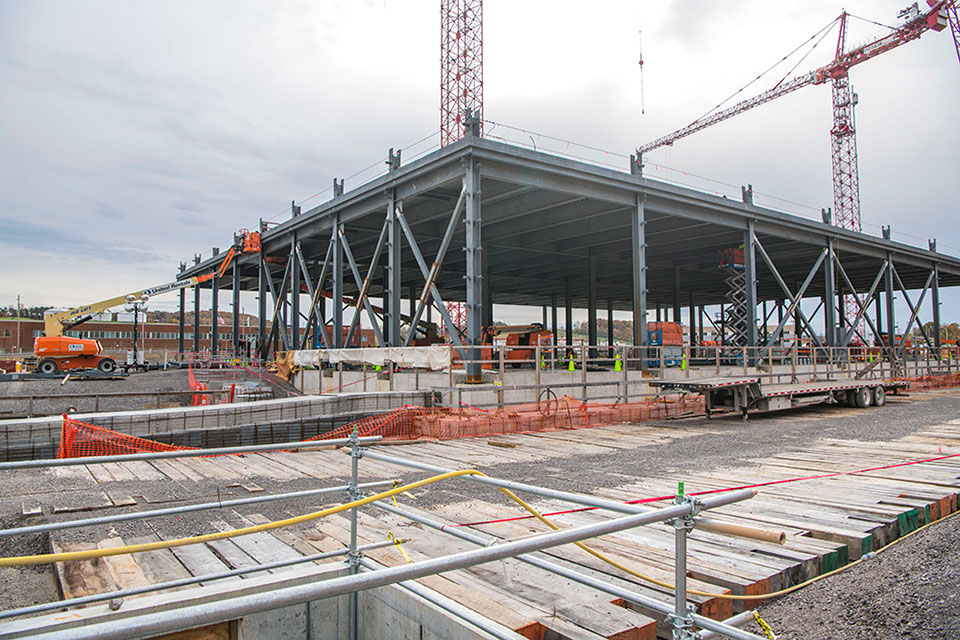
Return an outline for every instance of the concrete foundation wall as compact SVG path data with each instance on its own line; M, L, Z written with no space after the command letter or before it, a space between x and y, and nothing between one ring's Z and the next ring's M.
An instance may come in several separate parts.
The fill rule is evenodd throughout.
M280 589L348 575L343 562L321 566L311 565L293 568L275 574L229 582L217 581L207 586L191 588L174 593L148 595L124 600L120 609L113 611L105 603L75 610L68 616L60 612L23 620L0 624L0 635L11 638L25 637L37 632L69 636L69 630L101 622L133 620L138 616L172 610L186 606L225 600L233 596L269 593L273 589ZM394 640L491 640L495 637L467 624L433 604L395 585L390 585L358 593L358 639L363 640L389 639ZM250 614L231 622L238 640L349 640L349 595L342 595L291 606ZM504 635L512 633L504 628ZM524 640L518 633L517 640Z
M430 406L432 395L429 391L402 391L391 393L348 393L320 396L306 395L302 397L197 407L185 407L162 409L82 414L72 414L72 418L124 433L149 438L156 438L170 435L226 429L239 425L265 425L284 421L341 416L348 420L356 416L387 411L406 405ZM0 459L48 458L55 456L62 425L61 416L48 416L39 418L0 420Z

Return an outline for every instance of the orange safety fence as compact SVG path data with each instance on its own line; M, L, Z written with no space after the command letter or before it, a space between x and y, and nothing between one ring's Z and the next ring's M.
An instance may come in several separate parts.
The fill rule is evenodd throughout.
M956 387L960 387L960 373L955 374L928 375L913 377L904 377L896 378L893 380L910 382L910 390L917 391Z
M673 417L687 413L705 411L702 396L679 395L635 403L584 403L569 396L487 410L466 406L456 409L436 407L432 408L406 406L384 413L359 419L307 440L320 441L347 437L356 430L360 437L380 435L386 440L441 440L584 428ZM64 416L57 458L65 458L170 451L193 450L197 448L165 444L90 424Z
M357 420L311 439L317 440L345 438L356 429L360 437L378 435L388 440L408 440L427 439L440 440L583 428L672 417L692 412L704 412L704 402L701 396L680 395L634 403L586 403L568 396L486 410L465 406L458 408L430 408L407 406L386 413Z
M70 418L64 414L57 458L67 458L157 452L191 450L196 448L170 445L131 435L125 434Z

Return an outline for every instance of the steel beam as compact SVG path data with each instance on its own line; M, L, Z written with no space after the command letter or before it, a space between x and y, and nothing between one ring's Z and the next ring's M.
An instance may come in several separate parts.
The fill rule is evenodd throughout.
M257 305L257 330L256 349L255 356L265 360L266 354L264 351L264 346L268 343L269 339L266 328L267 302L267 279L269 276L262 254L257 256L257 271L258 277L257 284L258 288Z
M672 321L679 324L681 323L681 279L679 262L674 262L672 268L673 268L672 275L673 279L672 294Z
M795 339L799 339L800 333L800 327L798 320L802 322L817 346L823 347L814 329L802 310L800 305L803 294L812 281L820 265L829 253L829 249L824 248L813 268L809 272L803 285L796 296L791 292L771 259L760 242L756 240L755 248L771 272L775 280L791 302L790 308L785 316L789 317L790 313L794 313L795 331ZM775 342L783 328L783 321L773 336ZM721 314L723 309L721 305Z
M334 249L334 240L327 243L326 254L314 287L311 293L310 310L308 314L308 322L314 322L319 318L316 329L315 344L319 343L325 348L331 348L331 336L327 336L325 315L324 313L325 299L323 295L327 272L331 265ZM306 338L300 345L300 349L305 349L307 344Z
M894 268L893 253L888 251L887 256L888 267L885 274L885 281L887 328L887 344L892 356L891 362L894 367L899 368L899 360L896 348L897 343L896 336L896 329L894 277Z
M370 282L366 279L361 280L359 272L354 259L343 227L340 227L340 241L343 253L347 261L348 266L362 297L358 297L354 310L354 318L351 323L345 346L349 346L354 332L354 327L359 324L360 306L362 305L370 321L378 343L383 344L384 337L378 324L378 319L366 294L366 288Z
M836 299L837 293L835 274L835 266L837 258L833 238L828 238L827 242L829 255L825 266L824 279L825 286L823 298L825 315L824 316L824 329L827 345L832 347L837 345Z
M911 311L909 321L904 329L900 343L897 348L898 352L902 354L909 333L917 319L924 299L928 290L929 290L935 274L935 270L931 270L916 305L914 305L905 286L895 268L891 267L906 302ZM933 345L921 323L918 327L928 347L934 349Z
M573 307L572 284L570 276L564 279L565 301L565 343L568 349L571 347L573 340Z

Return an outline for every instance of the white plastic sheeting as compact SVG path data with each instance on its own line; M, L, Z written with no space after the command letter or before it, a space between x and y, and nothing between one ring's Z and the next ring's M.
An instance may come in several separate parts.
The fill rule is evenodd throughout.
M432 345L424 347L396 347L300 350L294 352L294 365L302 367L318 367L324 362L334 364L338 363L361 364L385 366L391 362L394 366L408 368L412 367L435 370L450 368L452 349L446 345Z

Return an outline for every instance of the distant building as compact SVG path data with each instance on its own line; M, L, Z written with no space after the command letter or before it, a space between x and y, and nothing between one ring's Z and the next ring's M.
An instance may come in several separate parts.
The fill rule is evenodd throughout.
M130 316L130 321L91 320L65 332L67 336L99 340L105 352L117 355L125 354L127 350L132 348L133 334L132 314L119 314L123 316ZM44 321L32 319L0 318L0 354L32 354L34 338L44 335ZM174 354L179 350L179 323L173 322L140 321L138 325L138 349L148 353L167 352ZM218 326L218 353L232 354L233 346L232 326L228 323ZM257 334L257 327L240 325L240 341L241 351L248 355ZM355 346L376 346L376 339L373 330L365 329L354 337ZM202 351L210 351L212 326L208 322L201 322L200 347ZM189 352L193 350L194 334L192 321L185 325L184 349ZM100 314L101 318L112 314ZM328 337L332 328L328 327Z

